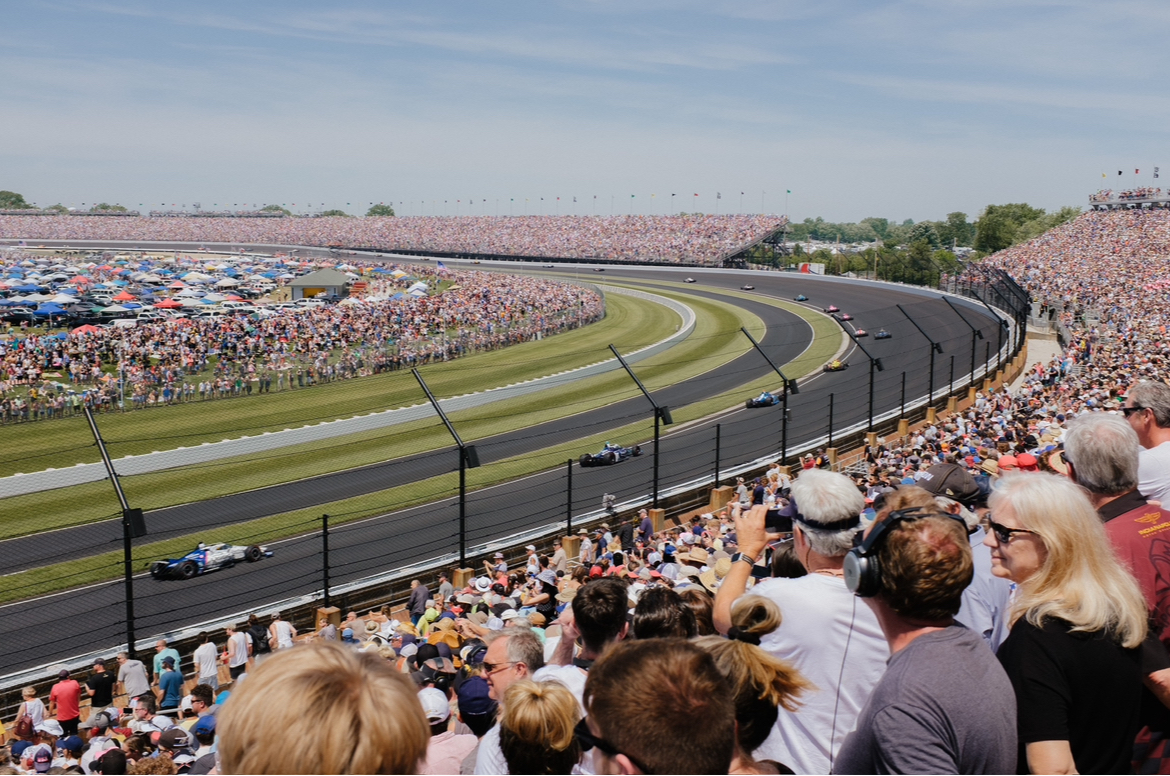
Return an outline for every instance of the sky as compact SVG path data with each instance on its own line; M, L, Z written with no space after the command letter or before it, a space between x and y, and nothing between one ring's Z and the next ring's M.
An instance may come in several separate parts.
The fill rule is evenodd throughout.
M591 0L492 3L302 2L40 2L0 3L0 186L42 206L118 203L137 209L237 209L276 202L300 213L335 208L362 215L372 202L392 203L399 215L641 214L759 212L851 222L870 216L927 221L961 210L973 218L989 203L1026 202L1038 207L1083 206L1094 190L1154 184L1153 169L1164 164L1170 101L1165 89L1170 3L1121 0L889 2Z

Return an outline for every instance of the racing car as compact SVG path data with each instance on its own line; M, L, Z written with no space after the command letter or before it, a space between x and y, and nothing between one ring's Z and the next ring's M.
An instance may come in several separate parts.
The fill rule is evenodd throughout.
M832 313L839 312L840 308L835 305L831 305L825 309L824 307L824 312L828 313Z
M794 296L794 301L802 302L804 301L808 301L808 297L803 294L800 294L795 297Z
M823 367L823 372L832 372L841 371L847 368L848 364L840 360L834 360L825 364Z
M258 545L245 546L222 543L211 544L199 543L195 549L180 558L155 561L150 564L150 574L156 579L189 579L208 572L230 567L241 561L255 562L265 557L270 557L274 554L265 547Z
M755 286L750 284L746 284L741 287L741 290L754 290Z
M610 465L615 464L641 454L641 447L636 445L629 448L606 442L601 451L595 454L582 454L579 460L580 467L589 467Z
M865 329L857 328L854 332L854 337L867 337L868 333Z
M843 313L840 315L840 319L844 321L848 321L853 320L853 316L851 314L847 313Z
M695 279L691 277L687 277L684 281L686 283L696 283Z
M772 406L779 404L781 400L779 396L767 391L763 391L758 397L750 398L745 401L746 408L754 408Z
M892 337L889 331L883 328L874 334L874 339L887 339Z

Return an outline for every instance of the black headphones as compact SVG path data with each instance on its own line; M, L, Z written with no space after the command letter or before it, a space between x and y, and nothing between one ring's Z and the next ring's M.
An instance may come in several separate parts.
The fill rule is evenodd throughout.
M883 520L875 524L867 536L862 541L862 533L855 535L855 547L846 554L843 566L846 588L860 597L873 597L881 591L882 583L880 566L876 556L886 536L893 527L901 523L932 517L946 517L960 522L966 532L966 523L960 516L921 507L913 507L892 512Z

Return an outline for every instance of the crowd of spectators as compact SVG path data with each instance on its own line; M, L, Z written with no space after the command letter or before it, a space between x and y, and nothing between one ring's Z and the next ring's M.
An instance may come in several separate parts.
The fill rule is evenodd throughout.
M140 322L131 328L92 327L62 339L57 333L24 336L12 326L0 342L0 423L24 422L75 415L85 403L98 410L131 409L291 390L444 360L546 336L594 322L604 314L604 302L597 292L575 285L528 277L403 265L406 280L372 272L373 264L347 264L367 278L363 296L343 303L300 309L279 309L265 317L241 313L213 318L175 318ZM406 285L422 281L436 287L443 281L455 283L439 294L415 296L403 294ZM110 271L93 270L89 285L112 279L120 268L110 267ZM140 289L132 284L123 289L133 296Z
M0 237L25 239L214 242L315 246L341 245L387 251L401 250L666 263L719 265L721 259L777 229L785 220L779 215L695 215L669 216L562 216L448 217L426 216L374 218L151 218L87 219L68 216L34 218L0 215Z

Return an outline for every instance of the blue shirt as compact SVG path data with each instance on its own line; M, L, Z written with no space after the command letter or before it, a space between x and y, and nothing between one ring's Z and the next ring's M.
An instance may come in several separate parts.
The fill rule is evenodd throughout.
M159 685L160 689L163 693L163 698L160 704L160 708L167 709L178 708L182 700L183 680L181 674L177 671L166 671L164 670L159 679Z

